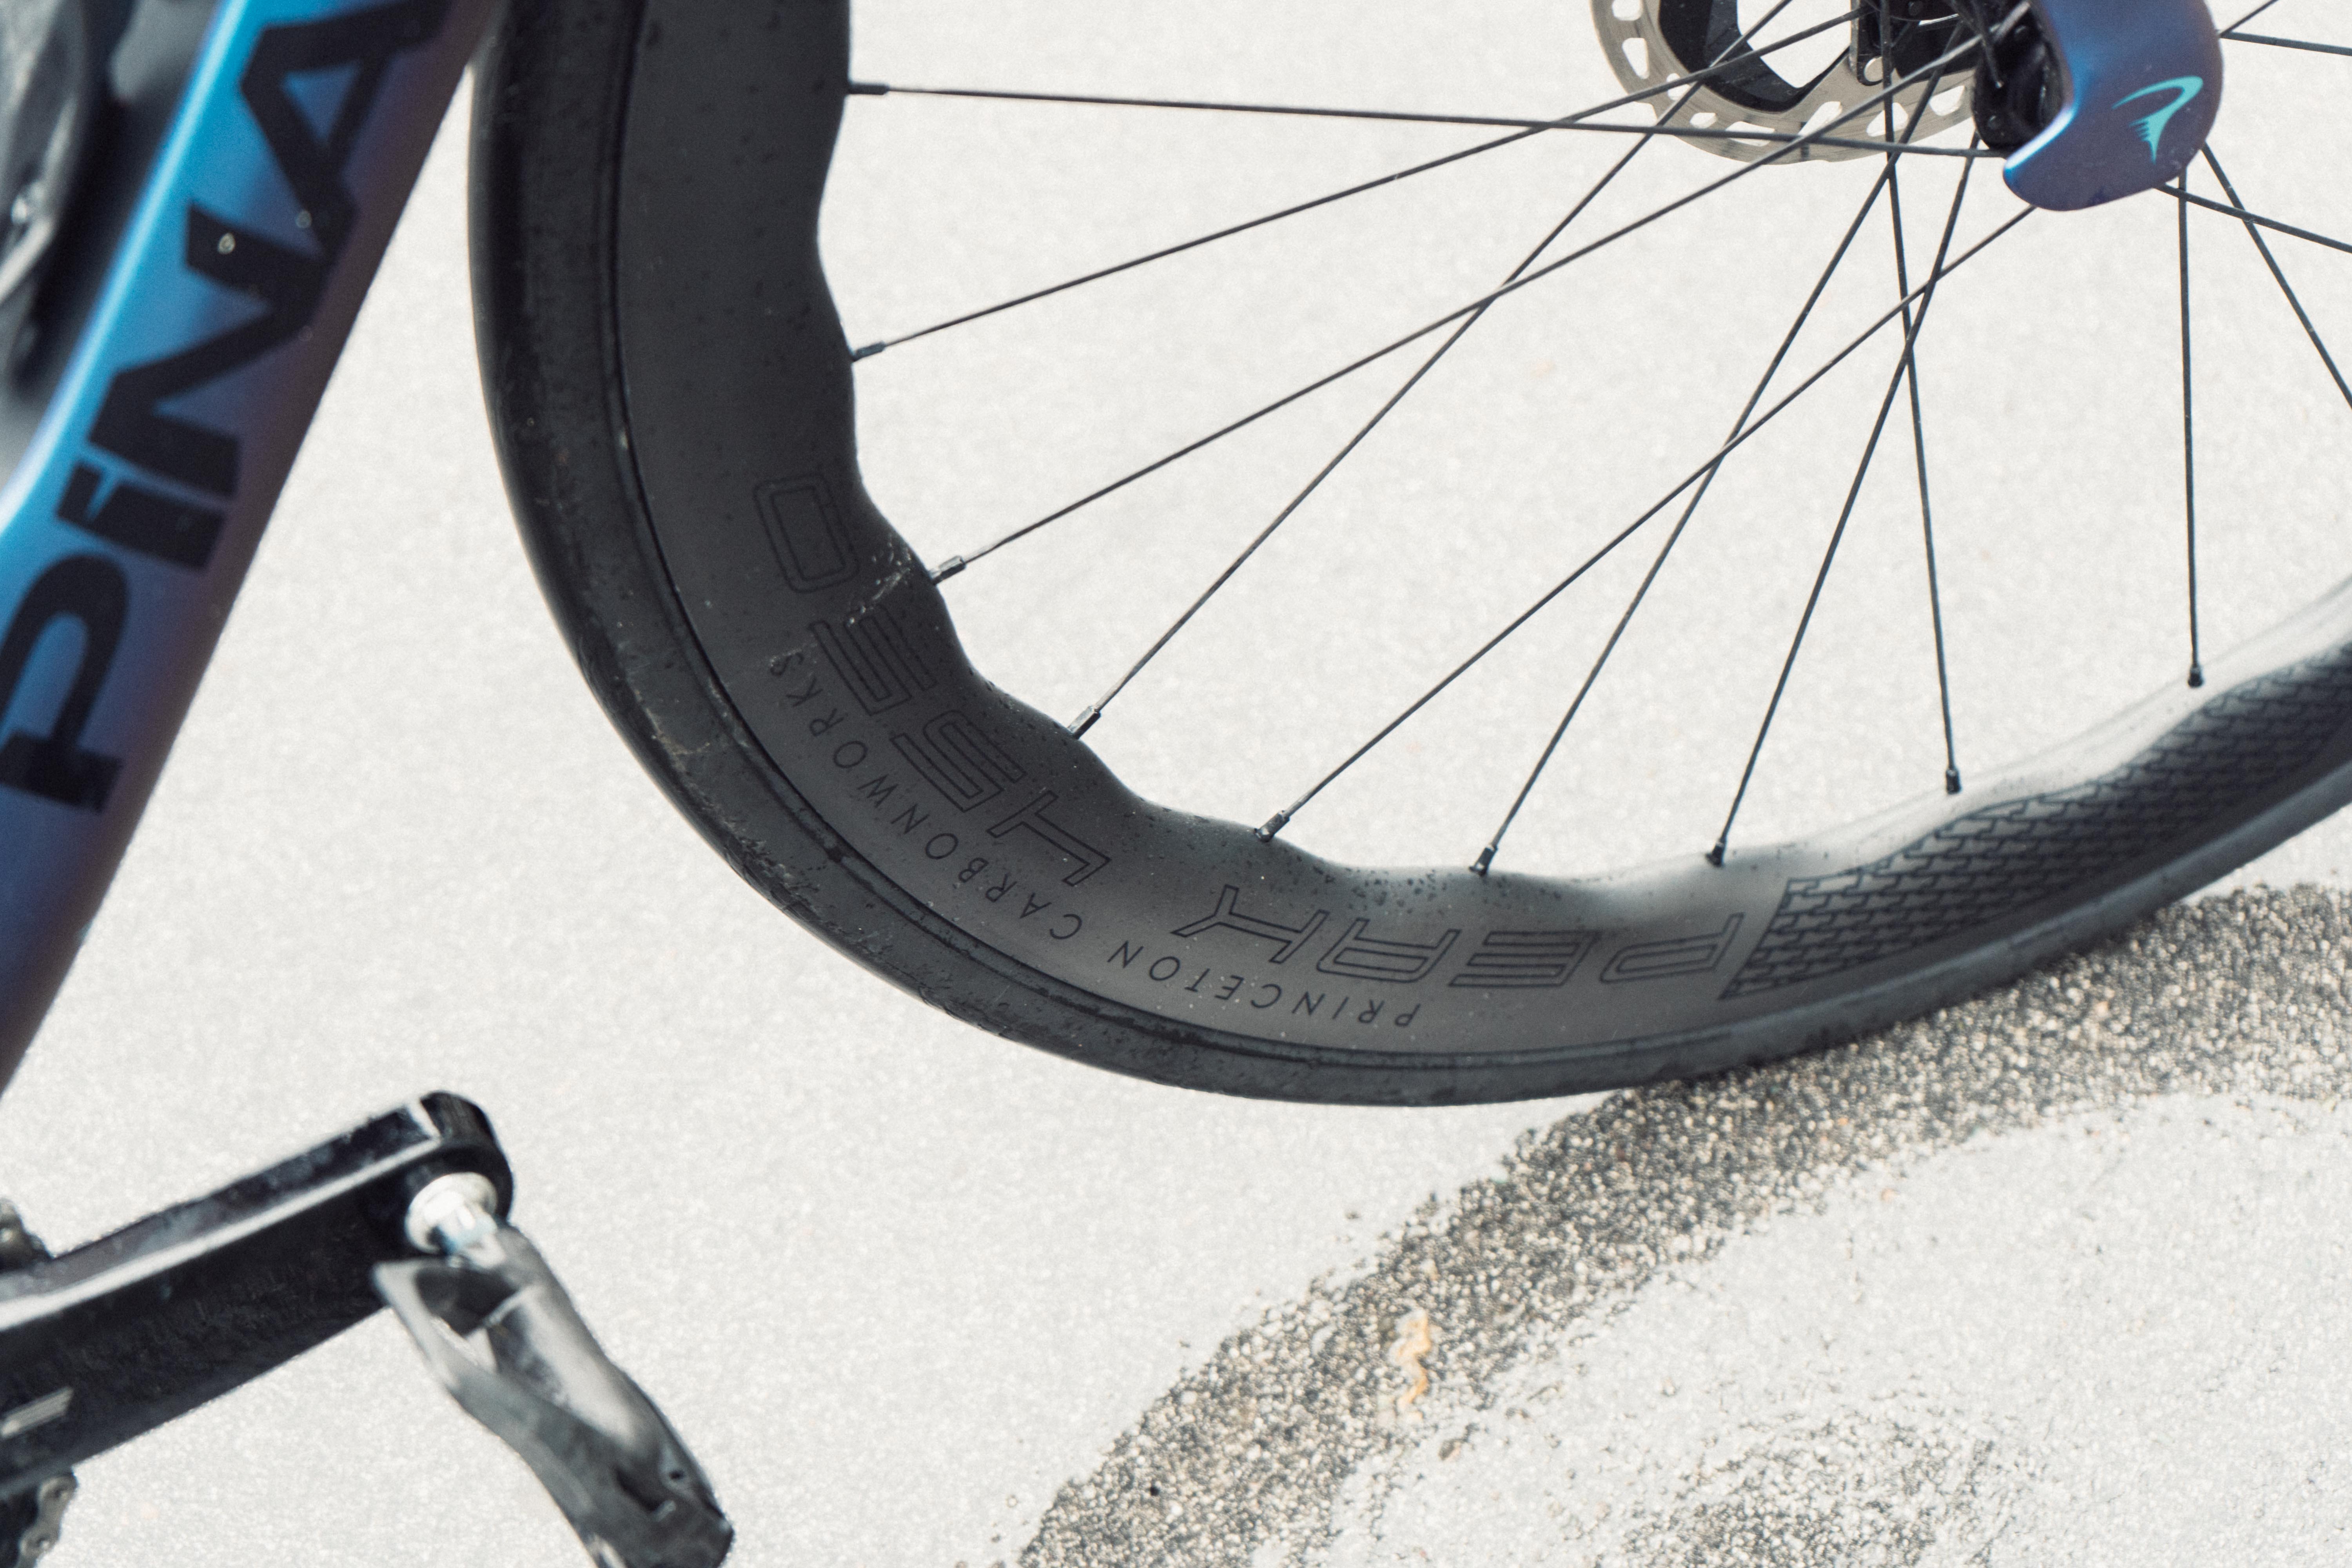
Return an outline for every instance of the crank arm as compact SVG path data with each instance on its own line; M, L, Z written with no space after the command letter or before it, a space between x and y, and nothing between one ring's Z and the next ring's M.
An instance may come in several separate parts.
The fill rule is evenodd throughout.
M457 1096L433 1093L266 1171L56 1258L47 1258L0 1205L0 1501L26 1518L26 1541L0 1562L26 1562L56 1540L55 1515L73 1491L69 1468L255 1378L390 1304L461 1405L514 1447L551 1491L602 1568L717 1568L733 1533L699 1468L648 1398L603 1353L536 1247L501 1218L512 1201L512 1174L482 1111Z
M152 1429L260 1375L367 1317L378 1307L369 1271L408 1252L400 1227L408 1201L432 1178L455 1169L476 1173L507 1201L512 1177L483 1113L457 1096L430 1094L295 1158L65 1254L0 1272L0 1500L19 1496L87 1458Z

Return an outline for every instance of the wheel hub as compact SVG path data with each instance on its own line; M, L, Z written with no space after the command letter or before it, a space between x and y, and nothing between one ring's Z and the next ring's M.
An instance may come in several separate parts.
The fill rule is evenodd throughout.
M1905 137L1925 139L1971 117L1985 147L2007 155L2003 176L2014 194L2032 205L2059 211L2095 206L2176 180L2201 147L2219 108L2222 71L2218 33L2204 0L2039 0L2005 5L1993 0L1875 0L1858 8L1839 58L1806 81L1792 80L1774 43L1751 47L1739 0L1592 0L1594 19L1612 68L1629 93L1643 93L1662 125L1685 132L1695 144L1735 161L1830 161L1871 155L1883 142L1878 112L1856 112L1894 81L1920 78L1890 100ZM1812 132L1835 138L1790 146L1791 139ZM1981 50L1963 51L1970 34L1984 40ZM1783 19L1776 36L1798 42ZM1669 86L1705 72L1705 81Z
M1754 162L1783 150L1789 138L1821 129L1884 89L1886 82L1928 68L1958 41L1958 20L1949 0L1895 0L1871 9L1850 30L1847 47L1832 64L1804 81L1790 80L1773 55L1758 55L1745 45L1738 0L1593 0L1593 16L1611 65L1627 92L1654 91L1665 83L1717 67L1706 83L1659 93L1649 101L1663 125L1732 134L1695 138L1692 143L1735 161ZM1925 138L1969 117L1969 71L1956 69L1948 80L1929 79L1895 96L1896 119L1906 127L1920 114L1913 135ZM1813 143L1787 153L1784 162L1831 161L1872 155L1869 148ZM1875 140L1880 129L1874 115L1843 131L1855 141Z

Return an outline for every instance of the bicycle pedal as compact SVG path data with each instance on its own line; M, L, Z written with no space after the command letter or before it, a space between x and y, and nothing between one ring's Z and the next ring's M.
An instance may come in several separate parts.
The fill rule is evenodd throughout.
M406 1235L419 1251L439 1256L377 1265L373 1273L376 1289L410 1333L432 1370L462 1407L517 1452L534 1471L602 1568L713 1568L728 1555L733 1532L703 1472L649 1397L602 1350L536 1247L498 1215L495 1192L483 1177L462 1172L437 1178L416 1194L406 1213Z

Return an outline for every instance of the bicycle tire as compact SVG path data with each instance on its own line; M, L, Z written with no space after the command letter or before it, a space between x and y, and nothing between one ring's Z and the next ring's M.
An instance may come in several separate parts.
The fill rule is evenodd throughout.
M815 223L848 79L846 1L743 7L612 0L510 9L478 75L473 210L476 289L485 381L509 492L541 586L589 683L642 763L722 857L772 900L869 969L967 1022L1072 1058L1162 1082L1254 1097L1419 1105L1557 1095L1710 1072L1843 1041L1985 988L2123 926L2252 858L2352 799L2352 595L2341 589L2207 670L2202 689L2164 691L2032 763L1870 819L1711 866L1698 858L1593 879L1345 866L1137 797L1064 727L991 685L965 659L940 590L866 494L856 464L851 359L824 279Z

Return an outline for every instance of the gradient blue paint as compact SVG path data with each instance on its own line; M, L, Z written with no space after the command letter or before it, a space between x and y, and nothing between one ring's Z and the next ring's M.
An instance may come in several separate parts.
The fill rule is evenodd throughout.
M2077 210L2149 190L2179 176L2205 142L2221 101L2222 61L2218 32L2204 0L2033 0L2037 19L2063 60L2066 77L2063 107L2042 133L2009 156L2004 178L2016 195L2040 207ZM2175 100L2150 113L2131 108L2167 92Z
M176 115L110 269L110 277L33 442L0 495L0 632L5 632L31 585L68 556L96 556L112 563L127 583L130 605L120 644L80 743L121 761L121 773L102 811L88 811L0 785L0 1082L14 1068L96 910L174 736L415 174L488 13L488 0L458 0L435 39L395 60L345 172L360 214L308 332L167 405L174 415L236 435L242 446L238 481L215 554L201 572L114 545L59 519L57 509L78 461L169 491L170 484L98 452L85 439L115 373L196 344L258 313L257 302L191 271L184 263L188 206L195 202L248 232L312 252L294 197L238 89L241 75L267 28L372 10L381 0L221 0ZM63 620L50 626L0 724L0 736L47 733L82 651L79 624Z

